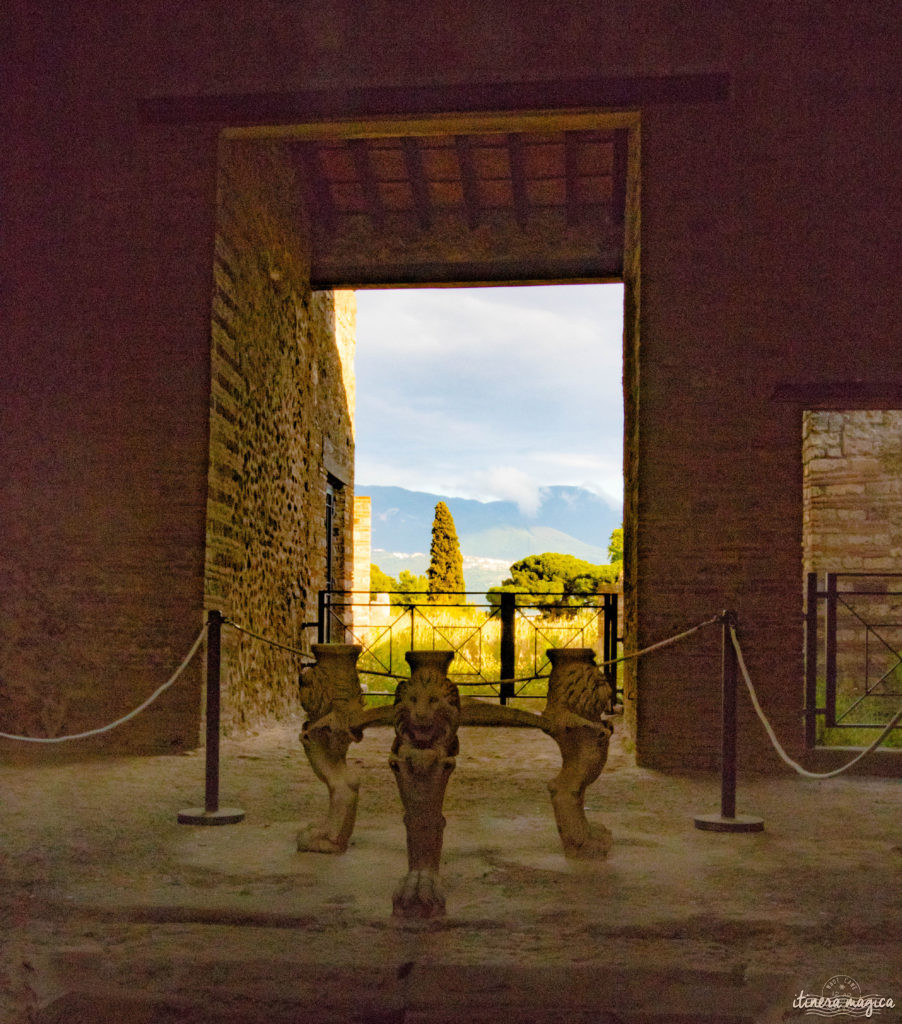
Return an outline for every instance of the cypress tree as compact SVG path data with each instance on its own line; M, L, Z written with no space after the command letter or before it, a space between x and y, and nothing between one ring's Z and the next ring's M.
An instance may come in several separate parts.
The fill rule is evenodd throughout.
M430 563L427 571L429 595L434 596L449 594L465 592L461 552L453 518L446 504L440 501L435 507L430 550Z

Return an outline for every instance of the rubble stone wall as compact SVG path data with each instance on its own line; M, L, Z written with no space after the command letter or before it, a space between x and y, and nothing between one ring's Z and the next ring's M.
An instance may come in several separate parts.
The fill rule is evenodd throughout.
M316 619L318 590L326 585L326 485L335 490L332 548L339 586L348 584L353 493L353 367L355 304L353 292L310 292L303 210L297 201L296 172L289 148L281 144L226 141L220 147L212 334L212 382L205 602L251 630L291 647L307 650L316 633L304 625ZM296 710L298 662L295 656L227 628L224 635L224 680L223 717L226 729L245 729Z

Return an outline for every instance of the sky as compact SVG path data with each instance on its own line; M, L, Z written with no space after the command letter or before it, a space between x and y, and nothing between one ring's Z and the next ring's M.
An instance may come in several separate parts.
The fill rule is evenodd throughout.
M516 501L524 512L532 515L541 503L541 488L557 484L582 486L603 496L615 507L622 503L622 288L621 284L528 287L365 290L357 291L356 414L356 478L359 486L391 485L450 496Z

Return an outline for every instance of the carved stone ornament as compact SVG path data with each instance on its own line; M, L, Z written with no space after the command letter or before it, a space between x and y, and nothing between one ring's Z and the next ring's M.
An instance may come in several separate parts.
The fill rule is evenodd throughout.
M546 706L543 713L544 729L558 744L562 758L562 769L549 785L556 822L566 856L581 859L605 858L611 846L611 833L602 826L591 829L585 815L584 800L586 790L599 776L607 758L609 741L614 728L606 718L611 706L612 689L595 662L595 651L590 648L559 648L546 651L552 666Z
M302 670L300 677L300 700L307 717L300 736L306 754L315 774L328 788L330 806L322 824L309 826L297 834L297 850L342 854L347 848L355 823L360 782L359 773L347 764L346 755L351 741L358 742L362 737L363 697L355 665L362 649L358 644L317 644L312 646L317 664Z
M395 736L389 761L396 778L403 807L407 841L408 873L393 895L393 915L397 917L427 919L444 915L445 898L438 880L445 822L442 812L443 800L459 747L457 733L460 720L460 699L457 687L448 679L447 672L454 655L452 651L409 651L406 658L411 667L411 678L398 684L394 705Z

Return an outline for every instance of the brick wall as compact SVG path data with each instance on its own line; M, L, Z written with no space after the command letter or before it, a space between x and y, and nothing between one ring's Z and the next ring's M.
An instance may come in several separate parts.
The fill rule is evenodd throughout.
M627 218L627 627L639 647L732 605L739 613L749 666L779 735L797 755L803 746L802 513L801 412L812 403L778 401L777 392L859 382L899 389L900 133L886 130L902 116L898 76L898 14L894 5L823 5L815 17L805 5L761 3L752 18L737 5L624 3L561 6L549 35L547 13L534 6L423 0L421 18L387 17L384 4L272 4L235 0L224 18L208 6L125 0L107 18L47 0L14 9L5 71L12 96L0 155L4 324L0 384L0 568L4 604L0 627L0 714L8 727L85 727L127 710L182 656L199 625L205 595L222 601L231 583L205 576L210 380L210 307L217 135L223 127L266 127L273 96L300 121L335 111L350 118L453 111L462 97L494 111L479 86L510 86L511 106L534 109L541 85L585 80L591 105L619 108L621 99L598 76L642 82L697 72L729 75L728 97L709 104L653 100L641 104L640 217ZM719 643L711 633L639 663L631 709L640 763L659 768L717 765L719 734ZM183 744L197 728L199 671L120 736L133 750ZM268 565L281 582L290 581L284 525L271 492L280 480L246 496L279 552ZM740 702L741 764L765 762L767 743L747 704ZM245 604L269 626L269 605L249 583ZM279 703L250 688L248 709ZM218 397L237 417L236 398ZM291 196L273 194L272 211Z
M317 591L326 585L326 485L330 482L335 492L333 559L339 585L348 585L353 491L353 366L355 307L353 292L310 292L303 209L297 205L296 172L288 149L275 143L223 141L220 151L214 295L212 313L212 379L206 573L206 602L249 629L293 647L308 649L316 634L303 625L316 619ZM225 729L243 729L296 710L297 662L288 654L227 628L224 645L225 687L223 709Z
M128 120L109 116L99 125L77 100L82 130L67 130L59 145L51 122L10 148L26 170L15 177L16 213L4 216L2 361L5 368L0 385L0 550L0 728L6 732L56 736L101 727L132 710L166 680L186 654L202 623L209 368L208 346L215 189L215 134L204 128L147 129L139 134ZM126 725L92 739L45 748L0 741L4 756L69 756L101 750L166 751L196 745L199 733L203 660L201 656L153 706ZM43 79L33 101L46 110L52 83Z
M861 410L857 411L806 411L803 420L804 506L804 571L902 572L902 411Z

